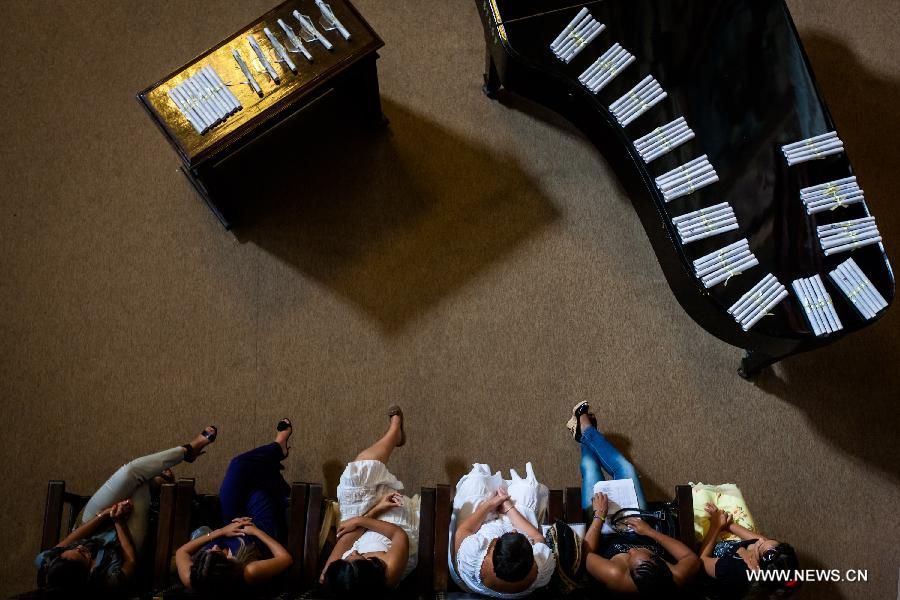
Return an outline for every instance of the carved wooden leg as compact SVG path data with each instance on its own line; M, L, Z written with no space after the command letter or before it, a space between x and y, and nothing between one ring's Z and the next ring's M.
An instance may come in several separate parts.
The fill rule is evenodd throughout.
M488 98L495 99L502 85L496 66L489 50L486 53L486 63L484 77L484 84L482 88L483 92Z
M757 351L752 351L748 350L745 355L738 370L738 374L743 378L749 380L753 379L763 370L781 360L785 356L773 356Z

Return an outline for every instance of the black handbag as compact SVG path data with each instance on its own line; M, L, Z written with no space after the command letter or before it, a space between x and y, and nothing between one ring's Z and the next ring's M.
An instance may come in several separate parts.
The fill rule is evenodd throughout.
M625 522L626 519L636 517L642 519L657 531L663 534L678 539L678 522L677 512L673 504L665 503L655 510L651 510L635 508L622 508L608 517L613 528L619 534L634 534Z

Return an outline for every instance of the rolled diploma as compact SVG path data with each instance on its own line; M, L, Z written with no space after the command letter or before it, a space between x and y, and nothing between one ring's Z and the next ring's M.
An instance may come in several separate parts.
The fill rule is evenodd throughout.
M697 225L685 228L679 228L679 234L683 237L693 237L693 236L708 232L717 231L725 227L736 224L737 220L735 216L728 216L706 224Z
M849 268L846 264L838 265L838 270L845 276L850 284L855 288L859 288L858 298L867 305L874 316L879 311L886 306L886 302L881 298L876 297L873 293L874 289L870 281L864 277L860 277L860 271Z
M586 73L582 81L588 88L593 89L607 77L612 78L612 74L618 72L627 61L628 57L626 52L623 48L617 55L607 58L602 56Z
M733 270L733 265L737 264L753 256L748 248L742 247L734 250L729 253L723 253L721 260L711 261L701 268L695 270L696 275L701 278L708 278L715 275L719 272L729 270Z
M869 223L861 226L857 226L843 230L832 230L821 236L820 239L823 243L831 242L842 239L851 239L867 233L877 231L878 229L877 225L873 223Z
M742 324L761 314L765 314L769 305L773 299L786 289L776 280L775 284L756 302L751 302L749 306L745 308L744 312L739 319Z
M801 194L808 193L812 193L820 191L825 191L832 187L840 187L846 185L857 184L857 179L854 175L849 177L805 188L801 189Z
M292 28L286 23L281 18L276 21L285 33L291 43L294 45L295 49L302 53L309 62L313 62L313 58L309 51L305 47L300 39L296 35Z
M842 153L844 148L836 148L834 149L824 150L818 153L789 158L788 161L789 166L793 166L793 165L814 160L824 159L830 156Z
M596 39L605 28L605 25L601 24L598 22L592 26L583 42L579 44L574 44L563 57L563 59L567 64L595 39Z
M843 326L834 308L833 302L830 295L825 288L823 280L818 274L812 280L823 305L823 311L831 326L833 332L841 330Z
M652 85L655 80L652 75L648 75L632 89L613 103L609 108L614 111L619 107L624 106L626 102L633 101L633 96L639 96L641 91Z
M686 130L660 141L658 144L649 149L641 151L642 155L657 157L668 152L695 137L695 133L691 130Z
M866 287L867 292L869 293L873 300L874 304L880 308L885 308L889 305L871 281L859 267L853 259L854 258L849 258L844 262L847 263L848 271L851 271L857 279L861 281Z
M210 128L212 124L207 118L204 113L199 110L197 106L193 104L191 100L185 93L181 85L172 88L172 92L182 103L186 109L191 111L195 118L202 127L204 131Z
M641 96L640 100L636 102L625 110L620 117L620 121L627 121L629 123L666 97L666 93L657 85L650 89L650 92Z
M205 130L204 128L184 106L179 99L176 98L170 89L167 93L170 99L179 109L182 114L195 129L201 136Z
M868 238L852 242L842 246L833 247L824 250L825 255L828 256L839 253L854 250L863 247L882 242L882 236L878 236L876 237Z
M723 202L715 205L697 210L678 216L672 218L672 222L677 225L683 223L698 220L702 220L703 217L708 217L710 216L731 208L727 202Z
M818 307L820 301L812 283L809 279L800 279L801 285L808 297L810 306L806 310L810 319L814 319L818 324L818 329L821 334L826 334L831 333L831 329L830 325Z
M682 135L695 133L690 128L683 124L660 132L650 140L638 146L642 152L650 152L670 144L672 140Z
M309 18L301 14L296 9L292 13L301 24L308 34L313 36L329 51L333 49L333 47L329 40L322 35Z
M196 85L192 78L188 77L182 84L184 90L192 100L194 104L202 113L212 127L220 121L219 117L208 104L204 97L203 91Z
M864 229L856 230L850 233L827 237L821 240L822 249L826 249L846 244L853 241L862 241L879 235L878 227L872 226Z
M717 264L720 260L728 257L737 252L749 252L749 245L746 239L742 239L723 248L693 261L694 269L701 269L710 265Z
M600 74L613 66L618 59L626 57L627 51L617 43L612 46L593 63L580 77L583 82L589 82L597 78Z
M211 125L215 125L219 121L219 117L215 113L213 109L209 106L202 90L196 86L191 77L187 77L182 83L180 87L196 108L202 113L204 117Z
M656 178L657 186L671 180L683 177L695 167L709 160L705 154L684 164Z
M740 275L745 271L759 264L755 256L752 255L711 279L704 281L707 288L710 288L734 276Z
M711 174L716 174L711 164L706 164L701 167L694 167L684 173L679 177L668 180L661 185L662 191L666 191L680 187L684 185L690 185L691 181L703 178Z
M736 223L727 226L682 238L682 244L688 244L700 240L715 236L738 229L738 224Z
M867 302L860 298L860 294L852 295L853 291L853 287L845 275L836 270L829 273L829 275L845 296L853 305L856 310L860 313L862 317L868 320L872 318L875 314Z
M297 72L297 67L290 58L284 46L280 43L275 35L266 27L263 31L272 46L280 57L292 72L296 74Z
M766 306L764 310L763 310L747 323L742 326L743 330L747 331L760 321L765 316L776 306L788 296L787 290L783 289L781 293Z
M747 292L734 304L726 311L730 314L735 315L745 307L747 303L751 302L755 296L762 293L775 279L772 274L767 274L755 285Z
M632 54L626 57L622 57L600 76L596 77L589 85L593 93L597 93L604 88L621 72L634 62L636 59Z
M659 142L659 138L668 136L673 132L687 127L684 117L679 117L678 119L657 128L645 135L637 139L634 143L635 147L646 148Z
M795 158L810 155L816 155L828 150L844 146L843 143L840 139L834 139L821 143L815 144L787 152L787 158Z
M782 145L782 150L789 151L802 146L806 146L809 142L813 144L820 141L824 140L828 138L832 138L837 136L836 132L831 131L820 135L783 146Z
M333 25L346 40L350 40L351 36L349 32L337 18L328 5L321 0L316 0L316 3L323 17Z
M802 284L803 279L799 279L792 282L792 287L804 310L805 316L813 331L814 335L818 336L822 334L821 326L816 318L815 319L812 313L812 300L808 297L803 285Z
M705 221L701 221L688 223L683 223L676 225L679 233L684 234L700 230L707 230L725 222L731 220L736 220L736 215L729 210L713 217L708 217Z
M207 65L203 70L211 79L219 85L222 92L225 97L230 103L235 111L241 110L242 106L237 98L225 84L214 69Z
M588 8L583 7L576 15L551 44L550 47L553 48L557 47L562 40L574 30L576 26L580 23L589 12Z
M258 95L262 96L262 90L252 75L237 49L232 49L232 54L239 66L247 81L255 92Z
M591 31L598 22L591 16L584 19L571 31L566 39L557 47L556 52L557 56L563 60L570 50L578 44L578 38L585 40Z
M875 221L874 217L863 217L865 218L856 219L818 226L817 229L820 236L825 232L837 229L847 229L859 225L874 223Z
M713 173L689 184L684 184L684 185L666 192L664 192L664 196L669 201L685 195L687 195L718 181L719 180L717 174Z
M667 97L667 93L663 91L662 93L646 101L639 111L636 112L626 118L622 119L620 122L623 127L626 127L651 108L663 100Z
M198 74L188 79L198 95L202 98L202 102L212 114L217 122L224 120L228 113L228 108L221 104L215 93L213 88L207 85L203 76Z
M280 84L280 79L277 73L272 66L253 35L247 35L246 39L249 44L266 71L271 78L276 84Z
M853 191L859 191L860 189L859 185L855 183L846 183L848 184L835 185L824 189L812 191L801 191L801 198L810 201L818 199L833 197L836 195L843 194Z
M209 89L217 104L224 113L224 116L226 117L234 112L234 108L230 98L224 92L220 85L212 78L208 74L205 66L198 71L196 77L200 78Z

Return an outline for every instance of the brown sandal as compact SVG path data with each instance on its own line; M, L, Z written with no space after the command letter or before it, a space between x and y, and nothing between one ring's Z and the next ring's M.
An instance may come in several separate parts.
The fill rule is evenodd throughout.
M401 421L401 438L400 442L395 447L400 447L405 445L406 441L405 430L404 432L403 424L404 418L402 410L398 405L392 405L389 409L388 414L389 420L394 416L399 416Z

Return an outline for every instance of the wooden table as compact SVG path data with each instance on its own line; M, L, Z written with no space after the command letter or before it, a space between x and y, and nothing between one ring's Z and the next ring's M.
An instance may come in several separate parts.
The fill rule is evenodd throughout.
M327 102L330 95L350 95L355 116L372 125L385 123L381 107L376 64L377 52L384 44L378 35L348 0L328 0L332 10L352 36L347 41L336 31L326 31L319 22L320 11L313 0L288 0L138 94L137 98L181 157L183 172L226 229L231 227L235 199L229 196L228 189L220 180L231 159L240 154L277 151L264 144L253 144L268 132L283 124L302 122L302 112L317 101ZM241 103L242 110L200 135L168 97L167 92L208 65L214 69ZM296 75L277 59L277 55L263 31L266 26L287 49L292 46L276 20L283 19L300 36L301 26L292 14L294 10L310 17L317 27L334 46L330 51L317 41L303 43L314 59L310 62L301 53L289 53L298 70ZM277 84L264 72L258 72L260 66L246 39L249 34L253 35L279 76L281 82ZM233 48L240 52L263 92L260 98L248 84L232 54Z

